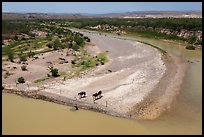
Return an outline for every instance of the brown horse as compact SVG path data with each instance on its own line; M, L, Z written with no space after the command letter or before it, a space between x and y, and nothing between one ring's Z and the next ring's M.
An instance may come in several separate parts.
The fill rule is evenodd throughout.
M87 92L83 91L78 93L79 97L79 98L83 98L86 97L86 93Z
M92 95L94 100L100 99L102 97L101 93L102 95L102 93L101 89L99 92L95 93Z

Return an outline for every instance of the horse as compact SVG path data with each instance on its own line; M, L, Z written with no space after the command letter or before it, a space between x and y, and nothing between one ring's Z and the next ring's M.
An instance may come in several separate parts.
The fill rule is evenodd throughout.
M101 93L102 95L102 91L100 90L99 92L95 93L92 95L94 100L96 100L102 97Z
M80 92L78 94L80 98L82 98L86 96L86 92L84 91Z

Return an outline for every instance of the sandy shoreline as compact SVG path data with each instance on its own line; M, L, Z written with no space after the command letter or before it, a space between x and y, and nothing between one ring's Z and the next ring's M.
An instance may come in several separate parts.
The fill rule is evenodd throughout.
M130 114L136 114L134 115L135 117L133 118L140 119L146 119L151 120L155 119L161 115L164 112L171 108L171 105L175 99L177 95L181 89L185 75L187 68L187 64L182 61L181 58L177 57L174 55L170 55L166 54L168 55L163 56L162 60L164 61L167 67L167 69L164 75L161 79L160 81L151 92L148 96L145 97L143 101L135 105L133 109L130 112Z
M108 38L100 35L101 39L93 35L93 39L96 41L95 45L99 45L99 49L104 50L109 50L111 63L102 67L103 68L98 67L88 73L89 74L79 78L70 79L62 82L54 81L42 85L46 88L40 90L35 87L29 87L34 91L30 93L27 91L21 89L15 89L15 85L7 85L6 88L11 90L6 90L3 92L10 92L33 98L40 99L65 105L76 105L80 108L98 111L111 115L116 116L134 119L155 119L170 106L181 86L185 72L186 66L178 57L167 54L163 55L156 49L141 43L129 41L119 40L112 38ZM99 90L103 90L103 97L93 102L92 94ZM83 90L87 91L87 97L85 98L79 99L77 93ZM114 45L107 45L107 43L113 43L117 44L117 49L115 52ZM108 68L114 71L110 73L107 73Z
M126 114L118 113L106 107L97 105L98 104L89 103L75 99L70 98L56 94L45 92L39 92L34 90L31 94L28 92L12 89L14 90L3 90L3 93L13 93L21 96L26 97L43 100L59 104L71 106L76 106L79 108L90 110L107 114L114 116L127 118L132 119L155 119L161 115L166 109L170 109L171 104L173 100L178 93L181 86L184 75L186 69L186 65L182 64L180 59L177 57L171 55L171 57L168 55L164 55L162 60L164 61L166 66L167 66L167 69L164 75L156 86L142 101L137 104ZM175 83L178 82L175 86L174 83L168 84L169 80L174 80L176 79ZM170 77L174 75L175 75L174 79L170 79L172 78ZM175 63L180 66L178 66L175 68ZM178 69L177 67L179 67L179 71Z

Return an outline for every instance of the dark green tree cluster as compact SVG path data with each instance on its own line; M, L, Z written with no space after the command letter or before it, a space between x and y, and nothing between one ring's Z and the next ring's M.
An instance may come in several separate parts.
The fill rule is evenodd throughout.
M181 29L192 30L202 30L202 19L200 18L163 18L162 20L158 18L153 18L127 19L115 19L117 18L106 19L102 18L104 19L81 19L69 20L73 22L68 26L78 27L79 28L83 28L87 27L100 25L102 24L106 24L120 27L121 26L129 26L133 27L142 26L148 28L148 27L157 28L163 28L175 30L180 31Z
M20 33L24 33L30 35L30 36L34 36L34 35L30 33L30 31L35 29L42 30L45 28L38 23L42 22L37 20L36 21L32 21L32 22L25 20L2 20L2 31L3 39L9 39L7 38L15 39L15 35Z
M47 44L48 49L49 48L53 48L55 50L63 49L66 48L66 45L61 43L59 39L56 39L56 40Z
M187 45L185 48L189 50L195 50L195 46L191 45Z
M50 70L52 76L54 77L58 77L59 76L58 71L58 69L56 68L51 67Z

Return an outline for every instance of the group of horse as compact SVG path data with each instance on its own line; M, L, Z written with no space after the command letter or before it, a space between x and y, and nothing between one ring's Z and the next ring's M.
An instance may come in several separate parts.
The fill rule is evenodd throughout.
M102 91L101 90L97 92L92 95L94 101L101 98L102 96ZM86 92L84 91L82 91L78 93L79 98L82 99L80 98L85 98L86 96Z

